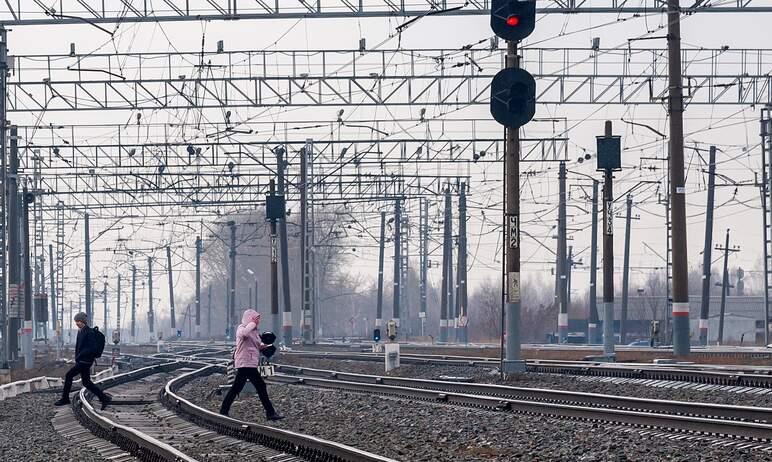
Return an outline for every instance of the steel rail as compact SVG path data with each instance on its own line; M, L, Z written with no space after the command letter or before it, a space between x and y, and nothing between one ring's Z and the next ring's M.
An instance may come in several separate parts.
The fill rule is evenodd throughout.
M140 460L153 462L162 461L189 462L198 462L193 458L188 456L169 445L138 430L118 423L106 418L98 413L89 401L94 395L86 389L81 389L72 403L72 407L78 421L93 434L103 439L107 440L128 451ZM104 390L115 386L152 375L161 372L171 372L189 364L181 362L176 362L150 366L101 380L97 382Z
M452 392L437 391L399 386L334 380L310 377L297 377L282 375L270 377L270 380L284 383L377 394L503 411L509 411L522 414L536 414L577 419L585 421L602 422L650 428L662 428L674 431L679 431L747 440L768 442L772 441L772 425L764 423L748 422L732 420L721 420L699 417L653 413L628 410L509 399Z
M256 443L271 448L295 454L311 461L356 462L397 462L391 459L364 451L345 445L281 429L243 421L221 415L198 406L176 394L177 390L193 380L218 372L224 374L226 370L225 366L209 365L200 369L180 376L169 381L161 393L161 401L168 408L184 418L198 425L231 437Z
M638 364L625 365L601 362L526 360L528 372L547 373L566 375L596 376L639 379L680 381L705 384L767 388L772 388L772 376L765 370L763 374L740 371L725 372L688 369L683 367L649 366ZM498 366L499 361L493 358L478 358L458 356L438 356L414 354L400 354L400 362L408 364L423 364L467 366ZM311 358L383 362L382 355L370 353L304 352L283 352L284 355Z
M294 366L276 365L276 370L288 374L342 381L387 385L497 397L501 398L567 404L572 404L628 410L729 420L739 420L772 424L772 408L768 408L670 400L651 399L564 390L557 390L500 385L384 376L351 373Z

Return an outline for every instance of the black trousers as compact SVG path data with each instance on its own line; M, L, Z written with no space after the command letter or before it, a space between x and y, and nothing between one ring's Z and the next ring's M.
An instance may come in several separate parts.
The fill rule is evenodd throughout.
M223 401L220 410L221 414L227 415L233 402L238 394L242 391L247 379L255 386L260 400L268 416L274 415L275 411L271 402L268 396L266 385L259 373L257 368L238 368L235 380L229 391Z
M80 375L81 377L82 385L90 391L102 401L106 398L103 392L91 381L90 374L91 364L76 363L65 375L65 381L62 398L66 400L69 399L69 395L72 387L72 383L75 376Z

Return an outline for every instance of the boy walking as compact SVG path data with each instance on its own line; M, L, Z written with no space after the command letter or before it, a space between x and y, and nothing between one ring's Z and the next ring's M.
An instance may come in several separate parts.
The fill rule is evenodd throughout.
M70 404L69 396L72 386L72 382L75 376L80 375L83 386L93 393L101 402L101 409L104 410L113 399L103 393L91 380L90 375L91 368L95 360L97 353L97 342L95 330L88 326L88 319L86 313L80 312L73 318L79 330L77 336L75 351L75 364L66 374L62 398L54 403L57 406L62 406Z

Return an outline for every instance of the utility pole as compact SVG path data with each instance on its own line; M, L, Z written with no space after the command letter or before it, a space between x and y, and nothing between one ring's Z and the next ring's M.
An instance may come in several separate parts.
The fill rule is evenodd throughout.
M303 309L302 321L303 343L313 343L317 334L315 314L316 307L315 248L315 240L313 186L313 180L314 150L313 139L308 138L304 147L300 149L300 180L299 184L300 194L301 250Z
M283 303L282 322L284 344L288 346L292 344L292 316L289 273L288 242L286 213L278 220L279 228L282 275ZM287 188L285 180L285 164L284 157L285 151L283 147L279 147L275 150L277 157L278 182L279 196L284 203L287 194Z
M0 150L0 229L0 270L0 320L0 334L2 334L2 344L0 344L0 378L3 382L10 381L10 368L8 362L11 351L11 336L16 337L15 332L9 328L11 323L10 308L10 298L7 289L14 282L7 271L9 267L9 260L15 259L8 248L9 227L12 223L5 218L8 217L8 182L9 178L6 152L7 142L6 136L7 118L6 98L0 98ZM0 25L0 95L7 95L8 64L7 59L7 30Z
M226 293L225 302L226 300L225 306L225 310L228 314L226 317L226 338L230 338L228 332L230 328L230 318L229 314L230 300L231 297L230 292L230 281L229 277L226 281L225 289Z
M311 274L310 242L308 217L308 199L307 195L308 185L308 162L306 148L304 147L300 149L300 216L301 238L300 247L302 274L302 307L302 337L304 343L311 343L313 333L311 329L312 279Z
M557 251L559 282L559 306L558 325L559 343L565 343L567 340L568 328L568 300L567 279L568 275L566 247L567 234L566 201L566 167L565 162L560 162L559 167L559 197L558 220L558 240Z
M402 220L401 203L401 199L396 199L395 202L394 239L394 274L393 297L393 314L392 318L395 322L398 330L400 326L400 307L401 287L400 283L401 275L401 226Z
M52 330L57 337L59 336L58 331L57 319L58 315L56 311L57 302L56 297L56 280L54 270L54 266L53 262L54 260L53 245L49 243L49 267L50 287L51 295L50 300L51 306L51 310ZM58 339L57 342L58 345Z
M22 332L23 344L25 359L25 369L30 369L34 367L33 334L32 289L32 278L30 262L29 210L30 198L26 182L23 187L23 193L22 200L23 212L22 216L23 248L24 286L24 324Z
M457 272L459 280L459 292L457 296L459 310L458 315L457 340L464 344L468 343L467 330L468 319L467 314L468 293L467 290L467 247L466 224L466 183L462 182L460 187L459 204L459 236L458 267Z
M8 281L9 285L8 302L8 316L9 320L7 330L8 359L15 360L19 357L19 331L22 327L22 321L24 314L24 304L23 300L24 292L21 263L21 243L20 206L18 190L18 166L19 166L17 145L18 141L17 126L10 126L10 135L9 170L7 177L8 237ZM0 36L5 37L5 29L0 29ZM6 43L3 38L2 45ZM1 103L5 106L5 100ZM5 119L0 122L4 124Z
M103 288L103 334L107 335L109 331L108 314L108 302L107 291L108 287L107 278L105 275L105 278Z
M135 340L136 334L136 306L137 308L136 299L136 266L132 264L132 295L131 316L131 320L130 337L132 342L136 341Z
M119 342L121 337L120 332L121 334L121 276L122 275L118 274L117 281L117 287L116 316L116 325L115 329L118 333Z
M592 205L591 246L590 251L591 255L590 260L590 278L589 307L589 316L587 342L589 344L598 342L597 324L599 319L597 305L597 251L598 244L597 239L598 217L598 192L599 182L593 179Z
M49 263L50 287L51 293L50 298L51 308L52 330L55 336L54 340L56 348L56 358L59 359L60 355L61 327L57 322L58 315L57 310L57 284L54 269L54 260L53 245L49 243Z
M620 343L624 346L627 342L626 338L627 332L628 296L629 287L630 251L631 228L632 196L628 194L626 202L626 221L623 263L622 299L620 322Z
M196 258L195 262L196 268L195 295L195 338L200 339L201 321L200 317L201 315L201 263L202 243L201 236L196 236Z
M447 316L448 324L448 342L452 342L455 340L456 330L455 319L456 321L455 306L454 302L457 288L457 282L454 278L453 263L454 248L453 231L452 204L448 215L446 218L450 224L449 226L450 230L448 238L448 262L446 266L448 285L448 292L447 296L448 300Z
M153 284L152 261L152 257L148 257L148 280L149 302L148 317L149 331L150 335L154 333L154 322L153 299ZM154 341L153 335L151 335L151 342Z
M732 248L729 247L729 236L730 230L727 228L724 247L717 245L716 250L725 252L724 253L723 276L721 285L722 291L721 297L720 312L717 342L719 345L723 344L723 333L725 312L726 298L729 287L728 256L729 252L739 252L739 248L735 246Z
M614 271L613 238L613 221L614 217L613 208L613 171L621 170L621 137L612 135L612 121L605 121L604 136L596 137L598 160L597 169L604 171L603 204L603 291L604 313L603 333L604 339L604 354L609 357L614 356Z
M211 338L212 333L211 328L212 301L212 287L210 283L208 290L208 302L207 325L207 338Z
M271 257L270 264L271 286L271 303L272 327L274 332L278 332L279 322L278 283L278 253L277 230L278 212L272 214L273 210L272 211L267 204L267 218L270 224L270 237ZM276 198L275 182L272 178L270 181L270 198Z
M380 230L379 249L378 278L377 304L376 306L375 329L381 329L383 321L382 314L383 305L384 279L384 273L385 241L386 239L385 232L386 212L380 212L381 218Z
M235 329L239 322L236 318L235 309L235 292L236 270L236 226L235 221L229 221L228 224L230 228L231 239L229 256L230 258L230 276L229 280L230 286L228 304L228 320L229 322L227 326L228 332L228 339L231 340L235 339ZM272 260L273 256L275 236L275 230L272 230ZM275 315L276 313L272 307L272 314Z
M520 182L519 174L520 148L519 127L507 126L505 130L505 207L507 244L505 248L505 266L507 298L505 308L506 330L501 334L506 336L506 351L503 372L516 372L525 370L525 365L521 358L520 331L521 304L520 287L520 249L519 245L520 207ZM509 39L507 45L506 68L520 68L519 58L517 54L517 42Z
M93 309L91 287L92 289L91 278L90 237L89 215L86 211L84 218L85 262L85 294L86 312L88 320L93 323L94 320L93 315Z
M440 334L439 341L443 343L448 342L448 295L451 282L448 278L447 266L451 264L450 257L451 224L449 219L451 204L450 190L448 186L445 193L445 203L443 219L443 252L442 271L441 294L440 321Z
M684 107L683 102L683 87L681 63L680 0L667 0L667 17L668 31L667 35L668 53L668 100L670 175L671 214L673 261L673 305L672 309L673 319L673 352L675 356L684 356L690 354L690 344L687 239L685 202L686 190L684 176L683 120Z
M419 263L420 267L419 272L419 290L420 302L419 315L421 326L421 336L425 336L425 327L427 307L427 286L428 254L428 236L429 232L428 223L428 202L424 197L419 200L420 213L419 226Z
M706 346L708 342L708 325L710 305L711 259L714 205L715 190L716 146L711 146L709 153L709 163L707 200L705 230L705 241L703 255L703 268L701 305L699 325L699 338L701 346Z
M764 344L768 345L770 341L770 295L772 272L772 264L770 260L772 256L772 184L769 184L772 180L772 105L768 105L761 110L760 131L761 138L762 168L761 194L764 255Z
M177 333L176 324L176 320L175 303L173 285L173 268L172 264L171 249L169 244L166 247L167 264L168 268L167 274L168 276L168 280L170 303L170 337L175 338Z

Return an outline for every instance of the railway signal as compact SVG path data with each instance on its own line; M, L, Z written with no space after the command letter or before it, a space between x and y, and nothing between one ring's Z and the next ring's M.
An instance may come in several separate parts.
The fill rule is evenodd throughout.
M491 4L491 28L497 36L508 41L507 45L506 66L496 74L491 84L490 110L493 118L506 127L505 162L505 175L506 195L505 206L506 240L509 244L505 250L505 273L507 292L505 316L506 320L506 328L502 335L502 347L506 338L506 358L502 357L503 364L502 373L523 372L526 366L520 357L520 279L519 214L519 163L520 149L519 128L529 122L535 114L536 92L536 84L532 75L520 67L520 62L517 52L517 43L531 34L535 27L535 1L493 0Z
M535 23L536 1L502 0L493 0L491 7L491 27L493 31L497 36L509 41L518 41L523 39L532 33L535 27Z
M512 128L518 128L529 122L534 117L536 104L535 98L536 84L533 76L524 69L516 68L504 68L494 76L491 86L491 99L490 108L493 118L502 125Z

